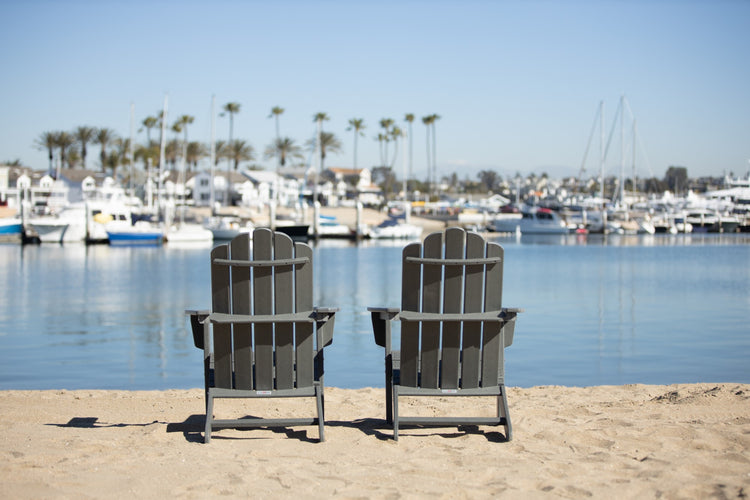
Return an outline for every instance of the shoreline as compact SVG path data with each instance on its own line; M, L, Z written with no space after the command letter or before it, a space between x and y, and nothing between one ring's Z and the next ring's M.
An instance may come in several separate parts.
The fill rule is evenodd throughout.
M697 384L507 388L515 440L505 443L501 427L404 428L398 442L391 441L391 428L385 422L383 389L326 389L326 443L318 443L317 427L215 431L210 444L202 444L203 389L152 391L57 390L0 390L3 496L8 498L73 497L201 498L222 495L268 498L326 498L331 496L488 498L675 497L740 497L750 492L750 383L701 383ZM314 414L313 399L217 401L216 416L232 416L228 405L241 405L234 411L261 416L305 416ZM438 415L457 398L444 401L422 398L404 404L404 413ZM492 399L461 398L461 413L480 416L495 411Z

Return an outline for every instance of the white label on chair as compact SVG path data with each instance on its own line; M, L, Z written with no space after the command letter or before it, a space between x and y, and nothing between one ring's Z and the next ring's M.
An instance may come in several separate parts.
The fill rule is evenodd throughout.
M272 393L272 391L256 391L256 394L259 395L264 395L262 396L271 395Z
M455 394L458 392L457 389L442 389L441 392L447 394Z

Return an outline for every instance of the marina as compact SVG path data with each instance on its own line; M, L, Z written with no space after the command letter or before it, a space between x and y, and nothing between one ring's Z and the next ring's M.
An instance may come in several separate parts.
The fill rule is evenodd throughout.
M665 384L684 382L749 382L750 325L750 234L689 234L641 235L514 235L489 237L505 247L504 305L525 308L506 360L507 383L512 386L562 385L577 386L638 383ZM212 243L172 243L159 246L57 245L0 244L0 303L1 389L146 389L202 387L202 354L193 345L184 310L209 307L208 258ZM382 350L374 344L367 306L397 306L400 294L400 257L404 241L331 239L313 242L316 269L315 300L339 307L333 344L326 354L326 385L345 388L383 387Z

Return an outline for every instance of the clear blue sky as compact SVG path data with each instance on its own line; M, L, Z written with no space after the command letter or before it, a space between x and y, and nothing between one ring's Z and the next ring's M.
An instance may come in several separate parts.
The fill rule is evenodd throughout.
M169 97L169 122L182 113L196 117L188 132L191 140L209 141L211 96L216 95L217 107L234 100L243 106L235 119L235 137L251 142L266 169L274 166L261 155L276 133L268 112L274 106L282 106L281 133L303 143L314 134L313 114L322 110L332 118L324 126L344 143L344 154L328 156L327 167L353 165L353 138L346 128L350 118L364 118L367 136L359 141L358 166L379 164L376 136L381 118L390 117L402 124L405 113L415 113L413 168L416 175L425 178L425 129L420 117L437 112L437 172L475 179L478 170L492 169L504 176L546 172L553 176L578 175L600 101L604 101L607 135L621 95L625 95L636 119L639 138L636 161L639 176L663 176L669 165L686 166L690 176L747 173L750 153L750 0L674 1L389 1L96 1L0 0L0 69L0 161L17 159L39 170L47 167L46 153L33 146L42 131L71 130L80 125L112 128L122 136L130 135L130 104L134 103L137 123L160 110L166 93ZM619 132L615 132L606 168L607 174L618 173L620 161ZM589 173L598 170L598 131L586 164ZM217 139L228 138L228 118L216 118ZM93 146L88 167L98 167L98 147ZM400 178L402 160L394 165ZM630 116L625 123L630 137ZM135 139L145 141L144 131Z

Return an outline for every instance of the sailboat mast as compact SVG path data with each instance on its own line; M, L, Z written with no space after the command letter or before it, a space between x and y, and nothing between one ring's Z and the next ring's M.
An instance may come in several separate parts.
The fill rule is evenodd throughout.
M157 181L157 211L161 211L161 199L163 172L165 160L166 132L166 128L168 104L168 94L165 94L161 123L160 148L159 171Z
M633 198L636 199L637 193L637 187L636 164L636 144L637 132L636 121L637 120L633 119L633 135L632 158L632 162L633 184Z
M130 172L128 185L128 189L131 197L134 195L133 190L133 178L135 170L134 161L134 117L135 107L134 103L131 103L130 110L130 135L129 150Z
M215 95L212 95L211 107L210 130L210 204L211 210L213 213L215 200L214 181L214 175L216 151L215 146Z
M606 205L604 195L604 169L605 147L604 111L604 101L600 101L600 177L600 189L601 211L602 231L605 235L607 232L607 220Z
M624 132L624 100L625 98L623 94L620 103L620 122L621 128L620 132L621 138L621 152L620 167L619 198L619 202L625 209L624 188L624 171L625 155Z

